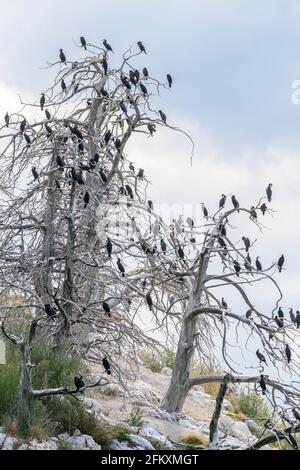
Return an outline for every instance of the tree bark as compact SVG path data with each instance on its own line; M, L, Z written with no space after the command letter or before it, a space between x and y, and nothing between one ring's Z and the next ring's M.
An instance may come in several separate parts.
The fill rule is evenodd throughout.
M224 377L224 381L221 385L219 391L216 402L215 410L212 417L209 428L210 432L209 437L209 447L212 449L217 449L219 441L218 424L222 408L223 401L225 397L228 387L228 383L230 379L228 375Z
M196 317L186 316L183 320L179 341L172 374L170 385L161 405L167 412L180 412L183 406L190 387L189 384L189 370L194 351L194 337L196 325Z
M33 400L31 386L30 358L30 345L26 342L20 345L21 359L21 374L20 381L18 402L17 417L17 423L18 431L20 435L26 437L28 433L29 428L31 421Z

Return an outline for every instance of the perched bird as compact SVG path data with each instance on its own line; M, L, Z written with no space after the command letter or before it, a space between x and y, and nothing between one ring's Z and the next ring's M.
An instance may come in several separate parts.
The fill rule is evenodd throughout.
M148 200L148 206L150 213L153 209L153 204L152 200Z
M222 248L226 248L227 246L225 241L220 235L218 238L218 242L219 244Z
M107 75L108 65L106 58L105 57L102 59L102 63L104 71L104 75Z
M105 133L104 138L104 140L107 145L112 135L111 131L109 130Z
M115 139L114 143L116 148L119 150L121 148L122 144L120 140L121 139L116 138L118 139Z
M39 175L36 169L36 167L33 167L32 170L31 170L35 181L36 180L39 178Z
M279 272L283 271L282 270L283 265L285 260L283 253L278 260L277 264Z
M264 376L262 375L261 374L260 379L259 383L262 391L262 393L264 396L266 391L267 390L266 385L264 378Z
M127 78L122 74L120 78L121 78L121 81L125 87L129 90L131 90L131 85Z
M31 143L31 140L29 135L25 133L23 135L28 147L30 147Z
M77 173L77 180L78 184L83 185L85 184L85 182L82 175L82 171L81 171Z
M297 328L298 330L300 327L300 312L298 311L296 311L296 318L295 320Z
M43 92L41 95L40 101L40 105L41 111L43 111L45 103L45 95Z
M66 57L62 49L60 49L60 55L59 53L60 61L66 65L67 65L66 58Z
M103 366L108 375L112 374L111 373L111 367L109 362L105 356L102 361Z
M63 78L61 81L61 87L63 92L65 92L67 88L66 84Z
M48 120L50 120L51 116L50 112L48 112L50 111L46 109L45 111L45 115Z
M160 115L162 121L166 124L166 122L167 118L165 113L161 110L158 111Z
M251 262L252 262L251 258L249 254L249 252L246 257L246 262L245 260L244 266L246 270L251 272L252 270Z
M220 231L221 235L226 237L227 236L227 232L226 228L224 224L221 224L220 227Z
M137 79L135 74L133 70L130 70L129 73L130 80L133 85L136 85L137 83Z
M56 314L57 313L55 308L51 307L51 305L47 303L47 304L44 305L44 309L46 313L52 320L53 322L54 320L54 318L53 318Z
M100 168L99 171L100 176L103 182L103 183L107 183L108 179L107 181L107 177L103 169L104 168Z
M84 208L86 208L89 203L90 199L90 196L88 191L86 191L84 197Z
M164 254L166 254L167 248L167 246L164 240L162 238L160 242L161 245L161 249Z
M146 87L143 83L140 83L140 88L144 96L147 96L148 95L148 91Z
M64 162L62 158L61 159L60 155L57 155L56 158L56 162L59 167L62 168L64 167Z
M261 353L259 352L259 348L256 352L256 354L261 364L261 362L263 362L267 365L265 356Z
M86 50L87 49L86 45L87 46L85 38L82 36L81 35L80 40L81 44L84 49Z
M117 259L117 264L118 268L122 275L123 278L125 275L125 269L122 263L121 262L120 258Z
M141 52L144 52L146 55L146 51L144 46L142 42L140 41L138 41L137 44Z
M102 97L103 96L108 98L109 97L109 93L103 88L101 90Z
M291 350L288 344L286 344L285 351L286 356L288 364L289 362L290 364L291 358Z
M47 138L49 138L52 134L53 133L51 128L46 122L45 124L45 128L47 132Z
M255 264L256 262L256 267L257 271L262 271L262 266L260 261L259 260L259 256L257 256L256 260Z
M232 195L231 199L232 201L232 203L235 209L238 209L238 213L239 211L239 203L235 196L236 195Z
M109 258L111 258L112 250L113 250L113 246L111 241L108 237L106 244L106 248L108 255Z
M127 114L127 108L124 102L125 101L120 101L119 104L121 110L126 114Z
M289 309L290 319L292 323L296 323L296 317L294 313L292 308Z
M173 80L172 79L171 75L169 74L166 75L169 86L169 88L171 88Z
M283 320L279 318L278 319L278 315L277 317L276 315L274 319L278 327L278 328L282 328L284 325Z
M78 176L76 171L74 167L72 167L71 172L71 177L72 177L74 181L78 181Z
M235 271L237 275L238 277L239 275L240 270L241 272L241 267L238 261L236 260L235 259L233 263Z
M222 296L221 303L222 307L226 310L227 310L228 306L227 302L225 301L223 297Z
M250 309L246 312L246 318L249 319L250 319L253 311L254 310Z
M292 412L296 420L300 421L300 413L294 408L293 407Z
M144 169L142 169L140 168L137 174L137 177L141 179L143 179L144 175Z
M179 246L178 250L178 254L181 259L184 259L184 251L181 246L180 248Z
M9 115L7 111L4 117L5 123L7 128L9 125L10 120Z
M203 214L206 219L208 218L208 211L204 204L205 203L201 203L202 209Z
M75 376L74 380L75 386L77 390L78 393L79 391L83 394L83 391L81 390L85 385L83 380L83 376L81 375L79 376Z
M281 319L285 318L284 317L284 313L281 307L279 307L278 312L278 317Z
M250 246L250 242L249 238L248 238L244 236L243 235L242 239L244 243L246 251L247 253L249 250Z
M153 136L153 133L157 132L156 131L156 126L154 124L148 123L148 125L147 126L151 136Z
M25 129L26 125L26 123L27 123L25 118L21 121L20 126L20 132L23 133Z
M272 198L272 183L270 183L267 188L266 190L266 194L269 202L271 202Z
M257 213L254 206L253 205L250 209L250 219L255 220L257 220Z
M267 207L265 203L263 203L260 207L260 209L263 215L265 215L266 210L267 212Z
M110 316L110 307L108 303L104 301L102 304L103 309L108 316Z
M126 184L125 187L127 195L132 199L134 199L133 192L131 186L128 184Z
M147 79L149 76L148 70L145 66L142 71L145 78Z
M151 296L149 292L146 295L146 301L150 311L152 311L153 302Z
M108 43L106 39L104 39L103 42L104 47L109 51L113 52L113 50L109 43Z
M219 202L219 209L220 209L224 208L226 200L226 196L227 195L223 194L222 193L221 198Z

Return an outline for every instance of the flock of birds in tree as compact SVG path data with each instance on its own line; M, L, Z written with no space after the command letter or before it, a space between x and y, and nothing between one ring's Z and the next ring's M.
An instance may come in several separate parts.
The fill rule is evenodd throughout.
M84 172L97 172L104 186L108 181L107 175L102 167L98 168L100 159L100 155L96 152L87 164L80 166L78 171L74 166L70 169L68 176L76 184L85 186ZM127 90L131 90L132 86L138 86L145 97L149 94L145 84L140 80L141 74L138 70L130 70L128 78L122 73L121 78L122 84ZM64 125L69 129L72 139L77 140L79 153L84 154L84 135L77 125L72 126L66 121ZM120 140L112 135L111 131L107 130L103 137L102 145L108 147L112 142L117 152L121 151L122 144ZM249 252L251 243L248 237L243 236L242 240L247 254L244 266L246 270L251 273L254 269ZM103 43L106 52L102 60L103 72L107 76L108 68L108 62L107 53L114 53L111 45L104 38ZM25 117L20 124L19 130L29 148L32 143L30 135L26 133L27 123ZM226 255L227 245L224 239L226 235L226 229L224 223L219 230L218 243ZM134 193L131 185L127 184L119 188L120 194L124 194L131 199L134 199ZM274 319L279 329L284 327L284 314L280 306ZM58 313L57 308L45 303L44 308L46 313L53 321ZM291 307L289 313L291 322L300 328L300 314L298 310L294 313ZM46 119L50 121L51 117L49 110L45 109L46 103L46 95L42 93L40 99L40 105L41 111L45 111ZM76 390L82 393L85 386L82 375L77 375L74 380ZM107 254L110 259L113 252L113 243L109 237L106 243ZM57 154L56 159L57 166L62 172L66 165L62 157ZM125 278L125 268L120 258L117 258L117 266L121 276ZM107 375L111 374L111 367L108 359L104 357L102 363ZM154 307L150 291L144 297L151 312ZM238 260L233 260L233 269L238 277L242 269ZM154 255L157 249L156 243L153 248L146 246L142 247L147 255ZM233 208L240 212L239 202L235 195L231 195L231 200ZM106 315L111 316L111 307L107 301L103 301L102 306ZM84 209L88 207L91 196L86 190L83 197ZM267 389L264 376L261 374L259 384L264 395ZM250 209L250 219L257 222L257 210L253 205ZM260 364L267 364L265 356L257 349L256 354ZM67 59L63 49L59 50L59 59L61 63L67 65ZM52 138L54 131L47 122L44 126L47 134L47 138ZM222 194L219 203L219 210L224 209L227 198L226 194ZM255 261L256 272L263 272L262 264L258 255ZM272 199L272 184L270 183L265 191L269 203ZM281 274L285 260L282 254L277 262L278 270ZM177 249L177 254L180 259L185 260L184 248L179 245ZM128 110L124 101L120 101L119 106L121 111L128 117ZM147 127L151 137L156 131L155 123L148 123ZM162 237L160 243L161 251L165 256L168 246ZM285 353L288 364L291 360L291 348L286 344ZM34 180L39 180L40 176L35 166L31 168ZM165 124L167 123L167 115L159 109L160 120ZM259 208L263 216L269 208L264 201ZM174 220L173 233L175 228L179 234L183 231L180 224ZM208 220L209 213L203 202L202 205L203 217ZM142 42L138 40L137 44L140 51L146 54L146 49ZM193 219L188 216L187 221L189 227L192 231L195 225ZM80 41L82 47L87 51L87 41L82 35ZM5 125L10 127L10 117L7 112L4 117ZM145 66L142 70L142 77L146 79L150 76ZM228 304L222 296L221 305L224 310L228 310ZM136 176L142 180L144 176L144 169L139 169ZM173 82L171 75L165 75L170 89ZM246 313L246 318L251 321L253 310L249 309ZM61 83L61 88L64 93L68 87L62 78ZM153 202L148 200L148 211L153 211ZM294 408L293 413L296 419L300 421L300 415ZM108 92L103 88L100 93L105 97L109 97ZM160 229L158 224L154 235L158 235ZM131 172L135 170L132 162L129 166ZM61 189L60 184L56 179L57 189ZM196 240L193 236L190 241L194 244ZM75 93L79 89L77 84L74 89ZM72 68L76 68L76 62L72 64ZM69 139L65 136L65 143ZM142 284L146 286L146 280Z
M100 160L100 155L96 152L94 156L89 160L88 164L81 164L79 170L73 166L70 170L61 155L56 155L56 165L62 172L65 168L69 181L73 180L74 184L85 186L84 172L93 172L98 174L103 184L107 184L108 180L107 175L102 167L98 168ZM121 81L124 87L129 91L134 87L139 87L144 97L148 97L148 91L146 86L141 79L147 80L149 76L148 68L144 67L141 74L138 70L130 70L128 77L121 73ZM73 141L77 141L79 154L83 155L85 150L85 137L83 131L76 125L71 125L66 118L64 125L70 132L70 136ZM106 146L107 150L111 156L111 151L108 147L112 142L117 152L121 152L122 143L119 138L114 137L111 131L107 130L104 135L99 147ZM32 139L27 131L30 127L25 117L20 121L19 132L23 137L26 143L28 149L32 146ZM102 59L103 73L105 77L108 72L108 53L114 53L111 45L104 38L103 43L106 52ZM56 307L46 303L44 307L45 312L50 319L54 321L59 312ZM41 93L40 102L40 109L45 112L46 120L51 120L51 112L46 108L47 102L45 93ZM124 194L131 199L135 198L133 188L128 184L126 184L118 189L120 194ZM46 122L44 126L48 140L54 137L55 130ZM84 387L83 377L80 375L75 377L75 384L77 391ZM83 196L84 210L88 207L91 197L90 193L86 190ZM66 66L68 65L66 54L61 48L59 51L59 61ZM108 375L112 372L108 359L104 357L102 362L104 368ZM117 260L117 266L121 276L125 277L125 269L119 257ZM105 301L101 304L104 311L109 317L111 309L109 303ZM35 181L39 181L41 176L34 165L31 171ZM128 117L128 110L124 101L119 101L120 110ZM110 258L113 250L112 242L108 238L106 246L108 255ZM156 127L154 123L148 123L147 127L151 137L156 131ZM165 124L167 123L167 116L162 110L158 110L161 121ZM142 53L146 54L146 49L142 42L138 40L137 45ZM80 40L81 45L86 51L88 46L85 38L81 35ZM151 311L153 303L149 292L146 296L147 303ZM10 127L10 115L6 112L4 119L6 127ZM172 87L173 80L171 75L167 73L166 77L168 84L168 88ZM144 169L139 169L136 176L142 181L144 176ZM66 92L67 86L64 79L61 79L61 86L62 92ZM103 88L101 91L103 97L109 98L109 92ZM57 189L61 191L61 186L57 178L55 181ZM149 199L148 206L151 212L153 207L153 203ZM78 92L79 84L75 84L74 92ZM131 162L129 167L134 173L135 169ZM76 69L77 61L72 64L72 69ZM66 136L63 143L66 144L69 137Z

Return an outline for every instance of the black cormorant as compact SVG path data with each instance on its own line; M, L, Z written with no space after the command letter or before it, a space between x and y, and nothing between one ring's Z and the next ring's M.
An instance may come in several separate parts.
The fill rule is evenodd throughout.
M137 44L139 47L140 51L145 53L146 55L146 51L144 46L142 42L140 41L138 41Z

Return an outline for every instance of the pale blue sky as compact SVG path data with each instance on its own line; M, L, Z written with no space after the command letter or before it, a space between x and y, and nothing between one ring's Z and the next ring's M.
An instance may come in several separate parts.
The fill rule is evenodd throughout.
M70 57L75 52L72 38L77 39L82 34L93 43L106 37L113 45L117 56L130 44L142 39L148 48L147 65L158 75L170 72L174 77L174 92L164 98L164 108L196 118L204 123L212 138L220 144L226 157L239 158L239 149L248 145L263 146L271 142L293 148L298 148L300 141L298 129L300 121L300 106L292 105L290 98L292 81L300 78L300 4L295 0L185 0L154 0L150 2L131 0L98 0L41 2L37 0L14 0L11 4L2 7L0 53L0 65L1 79L17 88L37 92L47 84L48 75L37 68L47 60L56 58L58 48L63 47Z

